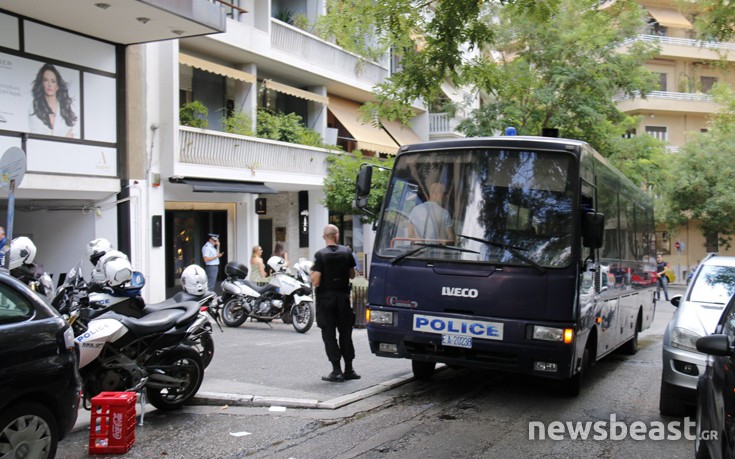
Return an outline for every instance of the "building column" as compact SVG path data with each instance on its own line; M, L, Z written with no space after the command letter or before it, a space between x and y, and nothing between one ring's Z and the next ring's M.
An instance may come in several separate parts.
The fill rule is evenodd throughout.
M309 190L309 224L310 228L309 235L309 259L313 261L315 252L326 246L322 237L324 228L328 223L329 211L319 202L324 200L325 196L323 189L317 190Z
M307 121L309 127L321 135L322 140L328 143L328 138L326 137L327 119L327 105L313 101L307 101L308 118ZM326 86L316 86L307 88L309 91L322 96L327 96L327 91Z
M251 121L251 127L254 134L256 132L257 106L257 84L250 83L238 80L235 80L235 111L240 112L249 117ZM246 72L252 75L257 75L257 66L253 63L248 64L243 64L238 66L239 70Z

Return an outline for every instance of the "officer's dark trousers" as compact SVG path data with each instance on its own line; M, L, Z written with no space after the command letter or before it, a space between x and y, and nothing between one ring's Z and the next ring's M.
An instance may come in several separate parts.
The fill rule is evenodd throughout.
M355 323L355 314L351 306L350 297L348 293L341 294L331 293L316 296L316 316L317 326L320 328L327 356L330 362L339 362L341 356L349 365L355 357L355 352L351 336L352 330ZM337 331L340 336L337 338Z

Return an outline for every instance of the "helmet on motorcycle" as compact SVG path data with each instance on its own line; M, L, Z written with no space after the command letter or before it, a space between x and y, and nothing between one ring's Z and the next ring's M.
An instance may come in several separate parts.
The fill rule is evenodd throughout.
M87 248L87 255L90 261L94 265L96 265L100 258L112 249L112 245L107 239L103 238L98 238L89 242Z
M276 272L286 271L286 262L284 258L277 256L272 256L267 262L268 266Z
M36 252L37 250L35 244L27 237L22 236L13 239L10 244L9 261L8 269L12 270L19 267L24 264L32 264L35 258Z
M113 250L104 255L104 256L100 261L104 275L105 281L111 286L119 286L129 281L132 277L133 271L132 266L126 255L124 253Z
M181 277L181 284L183 289L188 293L194 295L202 295L208 291L208 281L206 273L200 266L192 264L183 270Z

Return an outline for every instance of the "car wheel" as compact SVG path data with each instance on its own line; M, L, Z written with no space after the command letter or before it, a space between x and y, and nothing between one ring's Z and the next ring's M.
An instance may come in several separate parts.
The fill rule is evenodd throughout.
M680 399L671 385L662 381L661 383L659 409L661 415L675 417L683 417L688 413L685 404Z
M40 404L33 402L23 402L7 408L0 416L0 452L6 457L43 459L55 457L59 438L56 420L50 411Z
M632 338L625 343L622 347L623 352L628 355L634 355L638 352L639 348L638 337L639 339L639 331L641 327L641 317L640 314L636 322L634 334Z

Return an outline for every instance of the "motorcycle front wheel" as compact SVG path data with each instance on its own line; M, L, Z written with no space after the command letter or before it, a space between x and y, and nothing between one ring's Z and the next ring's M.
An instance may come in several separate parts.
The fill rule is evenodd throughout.
M161 410L173 410L181 407L196 394L203 380L204 368L201 357L198 352L191 348L179 346L168 350L150 361L146 366L150 373L146 386L146 395L149 403ZM171 383L171 379L176 380Z
M244 323L247 320L248 316L242 304L242 301L236 297L233 297L226 302L222 310L222 319L226 326L231 327L238 327Z
M291 310L291 316L292 324L295 330L300 333L305 333L313 326L315 315L315 310L313 302L307 301L293 306Z

